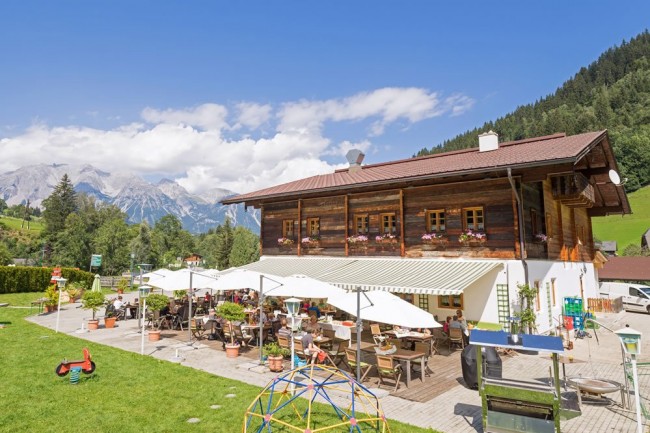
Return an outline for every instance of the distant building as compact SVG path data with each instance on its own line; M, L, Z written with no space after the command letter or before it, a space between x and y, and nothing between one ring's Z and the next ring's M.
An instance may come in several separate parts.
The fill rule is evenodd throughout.
M617 242L615 241L603 241L601 244L600 249L602 252L610 256L616 256L617 248Z
M183 259L183 262L186 266L191 267L197 267L202 265L203 263L203 257L197 254L193 254Z
M646 250L650 248L650 229L649 229L642 235L641 242L641 247Z
M627 256L623 257L611 257L598 272L599 281L612 281L641 282L650 281L650 257L638 256Z

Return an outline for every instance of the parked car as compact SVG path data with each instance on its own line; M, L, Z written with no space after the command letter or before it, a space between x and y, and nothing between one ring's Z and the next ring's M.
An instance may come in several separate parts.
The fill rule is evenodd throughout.
M638 284L614 282L601 282L599 292L602 297L613 298L622 297L623 306L626 310L646 312L650 314L650 287Z

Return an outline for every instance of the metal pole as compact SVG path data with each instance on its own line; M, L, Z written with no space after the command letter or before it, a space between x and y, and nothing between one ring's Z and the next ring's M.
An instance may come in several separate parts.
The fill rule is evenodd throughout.
M130 287L131 291L133 289L134 277L134 270L133 268L134 264L134 260L135 254L133 253L131 253L130 258L131 258L130 267Z
M143 299L139 299L138 306L138 324L139 328L141 325L141 321L144 322L143 317L144 317L144 313L140 314L143 308L142 306L143 304ZM143 282L143 271L141 266L138 266L140 275L139 282L140 280L139 286L142 286Z
M141 332L141 355L144 355L144 344L145 324L146 302L146 298L142 298L140 303L141 307L142 314L140 318L142 323Z
M55 332L58 333L59 327L59 322L61 306L61 294L62 288L60 287L59 286L57 281L58 299L58 305L56 323L56 327Z
M356 378L359 382L361 375L361 331L362 327L361 314L361 307L360 303L361 297L361 286L357 286L357 319L356 323L357 341L356 359L357 363L356 368Z
M643 422L641 416L641 398L639 394L638 373L637 368L637 364L636 355L631 354L632 371L633 375L633 381L635 400L636 413L637 429L637 433L643 433Z
M189 343L192 344L192 331L191 327L192 313L193 290L193 273L190 269L190 279L189 300L189 304L188 323L189 339ZM182 322L182 317L181 320Z
M259 318L259 332L258 336L259 348L259 364L261 365L263 364L262 355L263 330L264 325L262 319L263 292L263 280L264 276L260 274L259 279L259 294L258 298Z

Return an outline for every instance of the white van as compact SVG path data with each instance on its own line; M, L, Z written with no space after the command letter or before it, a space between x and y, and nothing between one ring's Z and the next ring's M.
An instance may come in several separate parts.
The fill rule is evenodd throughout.
M614 282L601 282L599 292L602 297L613 298L622 297L623 306L626 310L646 312L650 314L650 287L638 284Z

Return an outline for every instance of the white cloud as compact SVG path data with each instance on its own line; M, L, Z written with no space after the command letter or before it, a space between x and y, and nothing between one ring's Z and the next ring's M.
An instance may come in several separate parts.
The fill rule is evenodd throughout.
M266 105L244 102L246 103L239 103L236 107L239 113L237 124L247 127L251 129L255 129L268 122L271 116L272 109L271 105L266 104Z
M210 103L206 103L192 109L176 110L169 109L162 111L148 107L143 110L142 115L143 119L151 123L184 123L188 125L205 129L218 130L227 127L226 119L228 111L224 106Z
M344 156L353 147L368 153L374 150L369 138L382 134L386 127L397 122L410 124L444 114L459 115L472 107L473 99L463 95L452 95L443 99L437 93L418 88L384 88L351 96L346 98L312 101L303 100L283 103L276 112L271 105L246 102L233 105L232 113L226 106L210 103L182 109L167 109L145 108L141 114L141 122L126 123L112 129L100 129L81 126L49 126L38 121L29 128L10 137L0 138L0 173L36 163L87 163L107 171L131 171L140 175L182 173L176 180L191 192L200 192L217 187L246 192L317 174L327 173L347 165ZM343 131L336 135L365 136L354 140L340 139L334 142L324 132L326 123ZM276 130L269 137L253 137L246 135L265 125ZM341 163L332 164L325 161L329 156Z

